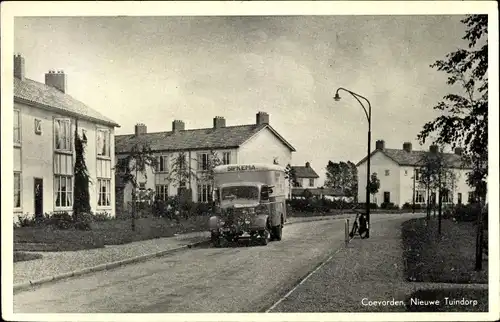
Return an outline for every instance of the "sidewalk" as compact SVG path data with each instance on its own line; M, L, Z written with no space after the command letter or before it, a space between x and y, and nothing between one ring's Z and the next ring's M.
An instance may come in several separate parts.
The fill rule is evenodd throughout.
M455 288L466 289L488 289L488 284L472 284L414 283L405 281L403 254L401 238L401 224L410 218L399 218L395 217L385 221L372 223L370 238L363 240L356 238L351 241L347 248L344 246L325 263L283 299L272 307L268 312L405 312L405 305L376 304L366 305L370 301L405 301L415 291L423 289L434 289L438 288L447 289ZM467 312L467 306L462 309Z
M122 245L110 245L103 248L76 251L56 252L39 252L44 256L40 259L13 263L13 284L18 285L36 281L72 272L91 268L97 266L130 259L141 256L145 256L177 249L201 242L208 241L210 236L208 231L183 234L174 237L153 239L135 242ZM305 217L289 218L287 224L302 222L322 220L330 220L338 217L323 216L321 217Z

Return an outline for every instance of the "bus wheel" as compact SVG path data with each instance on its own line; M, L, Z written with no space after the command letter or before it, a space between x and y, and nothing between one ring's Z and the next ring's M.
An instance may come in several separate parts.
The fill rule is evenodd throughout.
M282 237L282 224L275 226L272 229L272 234L274 238L273 238L274 240L281 241Z
M268 229L266 229L260 232L260 240L261 244L265 246L266 245L269 243L270 238L270 234Z

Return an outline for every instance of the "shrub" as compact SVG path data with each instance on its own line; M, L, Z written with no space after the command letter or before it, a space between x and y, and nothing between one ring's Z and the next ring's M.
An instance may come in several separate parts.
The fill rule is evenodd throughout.
M72 227L74 222L72 216L67 213L69 212L63 211L61 212L54 212L48 219L48 220L47 224L53 226L54 226L60 229L68 229Z
M415 203L415 205L414 205L411 203L407 202L402 205L402 209L409 210L415 209L416 210L421 210L422 208L422 204Z
M481 207L479 204L475 203L474 204L462 205L458 205L454 207L453 214L453 218L458 222L470 222L475 221L477 220L477 216L481 213ZM486 219L487 217L487 211L486 213Z
M383 209L393 210L394 209L399 209L399 207L393 203L391 202L387 202L382 203L380 208Z
M365 209L366 207L366 203L358 203L356 206L357 209ZM378 207L379 206L375 203L370 203L370 209L377 209Z
M101 212L93 214L92 220L95 222L99 222L106 221L114 220L117 218L112 217L106 212Z
M74 218L73 224L75 229L82 230L91 230L91 224L94 220L93 215L90 213L80 213L77 218Z

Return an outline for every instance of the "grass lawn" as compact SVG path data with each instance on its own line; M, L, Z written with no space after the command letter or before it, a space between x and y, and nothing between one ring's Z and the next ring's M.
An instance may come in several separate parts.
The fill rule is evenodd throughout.
M483 258L483 271L478 272L474 271L475 261L475 240L476 226L470 222L454 222L448 219L442 219L442 233L441 237L437 234L438 219L432 218L427 227L425 217L406 221L402 226L402 231L406 277L409 281L422 282L472 283L488 283L488 262Z
M32 253L18 252L14 252L14 262L18 262L25 261L34 260L42 258L42 255L37 253Z
M409 312L488 312L488 290L464 289L426 289L422 290L419 290L411 294L409 298L406 301L406 310ZM434 304L426 303L428 305L418 305L412 303L410 299L435 302ZM457 300L462 302L455 302L451 300ZM448 298L447 302L444 298Z
M16 250L33 251L71 251L84 249L105 247L103 245L112 245L125 244L131 242L166 237L171 237L177 234L207 230L208 225L208 217L199 216L195 216L186 220L182 220L178 223L174 220L162 218L140 218L136 219L136 231L131 231L131 219L120 219L105 221L100 221L91 223L92 229L88 231L84 231L73 229L62 230L51 227L23 227L14 229L14 246Z

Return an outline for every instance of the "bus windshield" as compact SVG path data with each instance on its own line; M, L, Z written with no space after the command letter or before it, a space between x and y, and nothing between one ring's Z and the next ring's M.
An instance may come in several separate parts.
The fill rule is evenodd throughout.
M237 199L258 200L259 198L259 192L258 187L252 186L235 186L229 187L222 188L221 195L221 201L228 201Z

